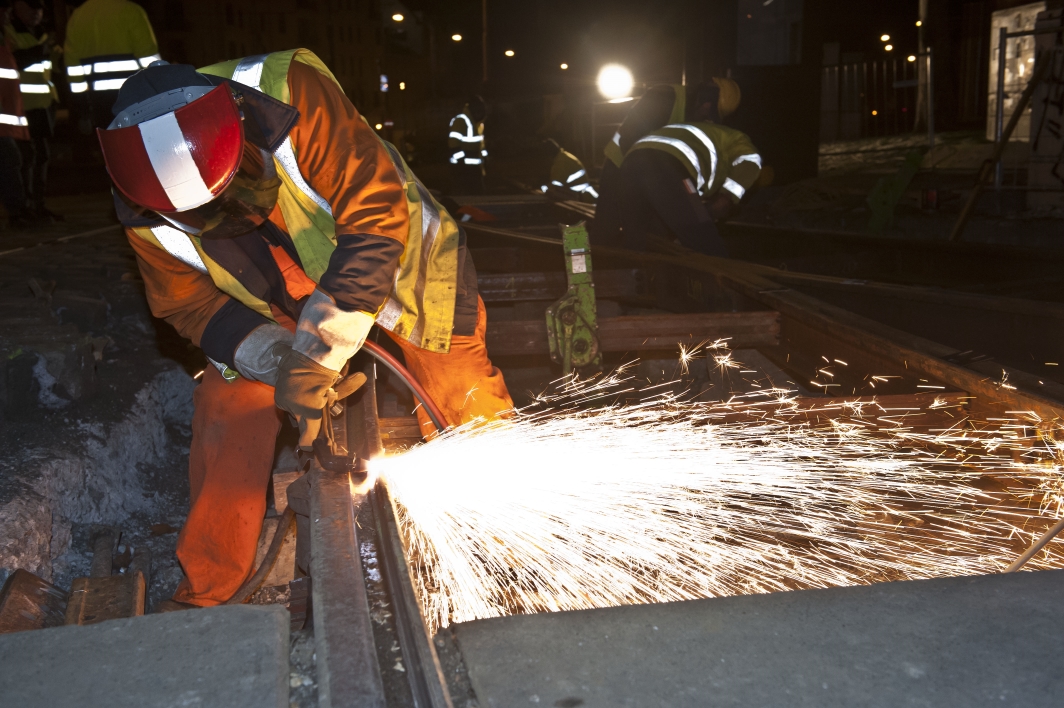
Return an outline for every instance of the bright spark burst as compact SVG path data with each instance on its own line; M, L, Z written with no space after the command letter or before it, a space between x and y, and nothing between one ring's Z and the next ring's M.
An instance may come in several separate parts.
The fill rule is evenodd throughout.
M392 493L419 597L432 629L476 618L899 580L999 572L1064 509L1063 446L1038 429L1039 422L1026 411L983 425L950 416L950 404L938 398L927 411L891 411L867 400L810 412L799 409L791 392L775 389L735 397L726 404L690 403L668 394L626 406L611 403L632 390L622 374L576 385L509 420L458 428L406 453L373 462ZM1063 544L1051 544L1030 567L1060 566ZM947 420L940 428L913 426L912 419Z

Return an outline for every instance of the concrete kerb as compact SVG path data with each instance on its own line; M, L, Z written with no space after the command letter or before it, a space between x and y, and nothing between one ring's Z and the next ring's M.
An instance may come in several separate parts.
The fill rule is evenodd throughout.
M192 705L201 708L261 708L267 706L286 708L289 704L289 615L283 606L244 606L218 607L115 620L88 626L70 626L0 636L0 693L4 704L26 708L71 708L89 705L105 705L117 708L157 708Z

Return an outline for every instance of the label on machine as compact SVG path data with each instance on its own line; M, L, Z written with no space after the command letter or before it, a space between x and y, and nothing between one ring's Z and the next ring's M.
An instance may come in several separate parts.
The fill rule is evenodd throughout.
M573 253L571 256L571 272L575 274L586 273L586 256L582 253Z

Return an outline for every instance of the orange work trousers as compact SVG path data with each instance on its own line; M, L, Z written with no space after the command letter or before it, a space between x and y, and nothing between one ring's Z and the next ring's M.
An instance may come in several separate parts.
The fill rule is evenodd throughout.
M229 599L253 572L254 560L266 507L266 495L282 413L275 407L273 387L239 378L228 384L213 366L208 366L194 394L193 434L190 453L190 512L178 538L177 556L185 574L174 596L174 600L204 606L218 605ZM449 354L430 353L397 339L406 359L407 367L440 408L451 425L497 416L511 410L513 405L500 371L488 359L485 343L486 315L482 301L478 303L478 322L473 336L453 336ZM422 431L431 432L435 428L419 408ZM279 320L292 329L295 323Z

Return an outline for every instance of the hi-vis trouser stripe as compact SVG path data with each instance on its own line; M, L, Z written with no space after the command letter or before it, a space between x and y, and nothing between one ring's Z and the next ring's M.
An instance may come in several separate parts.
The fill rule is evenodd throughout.
M286 138L274 153L275 158L295 185L316 204L332 217L332 208L328 201L313 189L306 181L299 169L290 136ZM261 78L265 61L268 55L263 54L245 58L238 63L233 73L232 80L260 91Z

